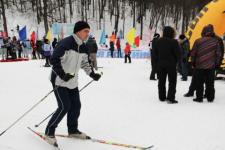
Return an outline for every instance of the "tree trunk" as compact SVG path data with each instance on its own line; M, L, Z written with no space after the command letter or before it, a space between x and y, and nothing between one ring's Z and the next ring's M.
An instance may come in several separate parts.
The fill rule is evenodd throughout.
M3 20L3 24L4 30L6 33L7 38L8 36L8 34L7 23L5 11L4 0L1 0L2 12Z
M69 4L70 12L70 23L72 23L73 12L72 7L72 0L69 0Z
M43 7L44 11L43 15L44 21L45 32L47 35L48 29L48 22L47 9L48 5L47 0L43 0Z

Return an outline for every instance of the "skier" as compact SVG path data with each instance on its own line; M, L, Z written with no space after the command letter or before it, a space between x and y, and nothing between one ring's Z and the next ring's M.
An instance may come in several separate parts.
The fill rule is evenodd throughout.
M129 59L129 63L131 63L131 55L130 57L131 53L131 47L129 43L126 43L126 46L124 50L125 56L125 63L127 63L127 59Z
M180 48L177 40L173 39L175 38L175 32L173 28L169 26L168 26L164 28L163 33L163 37L158 40L156 44L156 49L155 54L157 62L157 67L159 79L158 84L159 100L163 102L167 100L168 104L173 104L178 103L175 99L176 88L177 78L177 72L176 68L178 63L178 61L180 58ZM168 75L169 85L169 89L166 97L166 79Z
M215 97L215 90L214 86L215 76L215 69L219 67L221 62L221 48L219 40L215 36L214 30L212 25L207 25L209 26L204 27L202 37L196 40L192 49L191 54L193 67L195 68L196 96L197 96L193 101L201 103L203 102L203 100L204 82L206 85L206 92L205 94L208 101L209 102L213 102Z
M97 54L98 48L95 38L92 36L90 36L86 44L87 48L88 46L90 56L89 56L92 67L96 70L98 70L97 63Z
M153 41L152 39L150 46L151 44L151 62L152 70L150 76L150 80L157 80L155 78L155 74L157 74L157 70L156 61L155 54L156 44L157 42L160 37L161 36L157 33L155 33L154 36Z
M57 144L55 136L55 130L65 115L67 114L67 121L68 131L69 137L74 138L86 139L89 137L84 133L78 130L78 120L80 113L81 105L78 87L78 72L80 68L84 69L87 74L96 81L100 80L101 75L94 72L89 63L88 58L88 50L84 42L88 37L90 30L90 26L85 21L80 21L75 24L74 30L74 34L60 41L57 45L55 49L51 58L51 64L54 66L52 67L51 80L52 84L55 90L55 95L58 103L58 107L49 122L46 128L45 134L45 138L48 143L53 145Z

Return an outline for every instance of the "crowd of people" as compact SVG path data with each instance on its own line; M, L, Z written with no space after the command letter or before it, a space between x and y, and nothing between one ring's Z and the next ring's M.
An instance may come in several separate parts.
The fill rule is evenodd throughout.
M178 71L182 76L181 81L188 81L188 75L192 72L192 79L190 87L188 92L183 96L188 97L193 97L196 90L196 97L192 100L196 102L202 103L205 97L209 102L213 102L215 98L215 89L214 85L215 79L215 71L220 68L224 57L224 44L222 38L221 38L215 34L213 25L209 24L203 28L202 33L200 38L195 41L192 49L190 49L190 42L184 34L180 35L178 40L175 39L176 35L175 31L172 27L168 26L164 28L162 37L157 33L155 34L153 39L151 42L151 59L152 69L150 77L150 80L158 80L158 90L159 100L163 102L166 101L171 104L179 103L178 102L175 97L176 92L177 76ZM166 90L166 84L167 76L169 82L168 93ZM203 89L205 84L205 90ZM157 79L155 77L157 74Z
M57 43L57 39L55 37L52 43L50 43L50 41L44 37L43 40L41 40L33 41L28 39L25 41L21 41L16 38L16 36L13 36L11 40L11 37L1 38L0 39L0 43L2 59L5 60L14 60L23 58L24 59L46 59L45 67L50 67L50 63L49 60L52 52L55 47L56 47Z
M118 50L117 51L117 57L119 58L123 58L122 51L121 41L120 37L117 37L116 39L116 34L113 32L111 36L109 38L109 49L111 56L111 58L113 58L115 57L114 54L115 56L114 51ZM127 63L127 58L129 61L130 64L131 62L131 46L128 42L125 44L124 51L124 63Z

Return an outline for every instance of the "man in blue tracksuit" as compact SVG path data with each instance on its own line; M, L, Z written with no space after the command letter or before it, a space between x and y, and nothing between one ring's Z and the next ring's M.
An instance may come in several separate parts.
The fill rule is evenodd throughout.
M55 136L55 130L65 115L67 114L67 119L68 133L70 137L75 138L86 139L89 137L84 133L80 132L78 129L78 120L80 113L81 105L78 87L78 72L81 67L86 73L88 75L96 81L100 79L101 75L94 72L89 63L88 58L88 49L84 42L88 37L90 30L90 26L85 21L80 21L75 24L74 30L74 34L64 39L58 43L56 47L50 60L52 66L51 81L55 89L56 87L55 94L57 101L58 107L49 122L46 129L45 134L46 141L50 144L54 145L57 144Z

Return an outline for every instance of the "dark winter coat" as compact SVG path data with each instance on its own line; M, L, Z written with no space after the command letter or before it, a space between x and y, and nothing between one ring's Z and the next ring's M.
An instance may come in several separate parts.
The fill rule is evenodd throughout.
M97 53L98 49L98 47L95 39L91 38L89 38L86 44L87 48L88 46L89 53Z
M221 51L218 39L216 38L214 33L213 30L207 27L205 27L202 31L207 30L208 35L204 34L203 33L203 37L198 39L194 42L194 44L193 48L191 52L192 62L193 66L197 69L214 69L220 65L221 57Z
M178 43L177 40L163 37L164 38L161 38L157 41L155 49L155 56L157 64L157 67L176 67L180 58L180 48Z
M52 46L54 50L57 44L58 43L56 39L54 39L54 42L53 40L52 45Z
M151 58L153 62L156 62L156 44L159 39L160 38L154 38L151 43L151 48L152 46L151 51Z
M221 66L224 58L224 44L222 38L218 37L220 36L215 36L219 42L219 46L221 51L220 62L219 66L220 64Z
M110 44L110 50L109 48L110 51L114 51L114 42L111 41Z
M181 61L186 62L188 62L188 57L190 50L190 43L188 39L184 39L184 40L180 42L180 46L181 50L180 48L181 52Z

